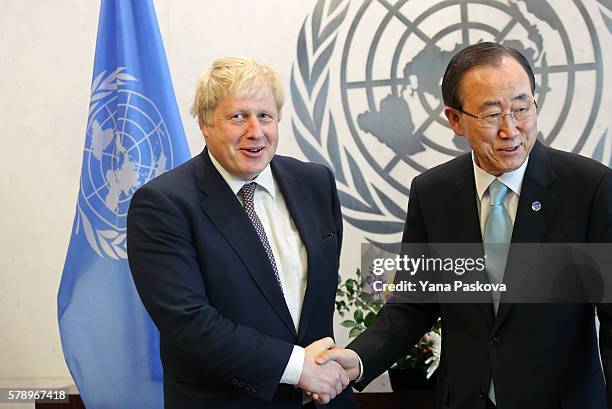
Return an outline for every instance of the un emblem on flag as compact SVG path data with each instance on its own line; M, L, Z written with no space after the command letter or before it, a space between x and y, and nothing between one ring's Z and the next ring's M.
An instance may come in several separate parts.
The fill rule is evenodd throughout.
M126 219L131 196L140 186L174 166L171 140L163 118L153 101L125 85L139 80L126 72L124 67L120 67L110 73L102 72L93 81L90 107L79 194L76 230L82 229L92 249L101 257L107 256L116 259L127 259L126 238Z
M420 173L470 151L464 138L454 136L443 113L444 107L440 86L443 74L452 56L467 46L484 41L494 41L519 50L532 64L536 79L535 97L538 107L538 138L545 144L588 156L607 164L612 162L604 148L608 139L609 115L605 107L605 64L610 61L603 52L601 37L609 39L610 33L598 28L583 1L558 0L554 2L542 0L406 0L384 1L317 0L311 14L306 17L297 38L296 59L291 71L291 96L295 114L292 119L293 132L300 149L308 160L326 165L334 171L345 220L363 233L367 241L380 244L397 242L403 230L411 180Z

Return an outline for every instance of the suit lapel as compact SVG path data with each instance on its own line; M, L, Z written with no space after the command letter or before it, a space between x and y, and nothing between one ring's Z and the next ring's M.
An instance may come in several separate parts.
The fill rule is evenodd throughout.
M542 243L556 209L558 199L550 189L555 179L555 174L544 146L536 141L529 160L522 185L512 237L511 243L532 243L528 245L510 246L504 277L504 281L507 285L508 292L501 295L501 301L494 327L494 332L501 326L518 295ZM540 202L541 210L535 211L532 207L535 202Z
M471 155L465 155L460 163L458 163L458 168L454 173L456 176L454 187L448 198L446 203L454 203L454 211L446 212L450 220L457 242L468 243L482 243L477 205L477 196L475 183L473 173L472 162ZM460 218L456 215L462 215Z
M309 188L281 162L273 160L271 164L275 179L282 193L292 219L299 233L301 239L307 251L307 287L305 292L299 324L298 340L304 333L319 301L320 292L316 291L316 283L323 281L324 269L317 267L324 258L320 251L319 243L322 238L320 233L317 229L318 224L312 222L318 219Z
M198 187L202 193L201 207L215 226L226 239L238 257L243 263L264 296L272 306L281 320L292 334L297 337L293 321L268 258L257 234L244 210L227 184L215 168L205 150L201 155L201 168L197 173L197 181Z
M455 187L451 195L446 203L456 203L454 211L446 212L451 218L451 224L456 236L455 242L462 243L480 243L482 248L482 236L480 226L477 204L477 196L471 155L467 154L459 164L459 169L453 174L457 175ZM478 308L483 316L489 328L492 328L494 320L493 308L491 303L478 303ZM486 272L482 272L482 277L473 277L481 281L488 282L488 278ZM484 255L484 250L481 249L480 253ZM463 215L463 217L457 217L457 215Z

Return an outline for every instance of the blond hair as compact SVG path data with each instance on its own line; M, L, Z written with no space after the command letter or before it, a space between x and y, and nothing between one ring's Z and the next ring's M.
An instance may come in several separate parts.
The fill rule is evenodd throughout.
M214 110L220 100L226 97L249 98L271 95L275 100L280 120L281 112L284 100L284 94L278 73L270 67L251 58L238 56L231 56L222 58L214 61L210 69L203 72L198 80L195 97L191 110L191 114L198 119L198 123L212 124Z

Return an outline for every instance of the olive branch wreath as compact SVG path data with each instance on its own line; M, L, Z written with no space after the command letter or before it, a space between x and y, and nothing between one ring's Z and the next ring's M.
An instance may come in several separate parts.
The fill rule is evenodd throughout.
M116 260L123 259L127 259L127 248L126 233L112 229L102 230L93 227L87 215L83 210L79 201L77 204L77 220L75 232L78 236L81 226L88 242L96 254L101 257L107 256ZM117 67L115 70L107 74L106 70L97 75L92 82L91 90L89 116L93 113L105 97L107 97L116 92L118 87L125 84L128 81L137 81L137 79L125 71L126 67Z
M331 169L339 183L338 193L341 203L345 208L375 216L391 215L395 221L363 220L344 215L345 219L354 226L369 233L380 234L401 233L406 215L405 211L379 189L372 186L377 197L384 206L385 214L377 203L363 174L349 150L345 148L343 152L348 164L348 172L357 194L352 194L343 166L334 118L327 106L330 76L328 66L336 44L337 32L347 15L350 0L318 0L311 17L305 19L299 34L297 48L297 70L294 63L291 72L290 89L295 115L292 119L292 127L298 146L309 161L324 165ZM326 113L329 119L327 129L322 129ZM296 125L297 120L307 132L305 136ZM300 87L306 91L303 95Z

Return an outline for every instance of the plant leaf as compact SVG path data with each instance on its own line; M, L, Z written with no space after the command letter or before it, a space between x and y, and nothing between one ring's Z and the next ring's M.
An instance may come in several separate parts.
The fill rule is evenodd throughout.
M119 258L123 259L127 259L128 256L126 251L122 248L118 246L113 246L113 248L119 257Z
M345 147L345 152L353 180L356 189L360 196L369 206L378 210L378 214L380 214L380 210L378 209L368 188L368 185L358 165Z
M319 33L321 25L324 7L324 0L319 0L315 6L312 16L311 24L312 28L312 34L311 32L313 48L313 53L317 51L319 44L317 40Z
M294 133L295 138L300 148L306 157L310 162L317 163L321 164L329 168L332 168L327 161L323 157L305 138L297 129L293 120L292 121L292 126Z
M96 76L96 77L92 83L91 89L91 93L92 95L97 88L102 78L106 72L106 69Z
M612 19L606 15L600 10L601 15L603 20L607 27L610 33L612 33Z
M360 230L363 230L370 233L379 234L395 234L399 233L403 231L404 223L402 222L381 221L371 220L365 220L357 219L344 215L344 219Z
M114 259L118 259L118 258L115 253L111 247L102 236L99 231L98 233L99 241L100 245L106 254Z
M329 74L328 74L319 92L315 101L313 114L314 120L315 129L316 133L314 135L318 143L321 144L321 134L322 120L325 110L328 93L329 83Z
M608 130L606 129L602 135L599 141L596 146L592 155L592 159L605 164L603 159L605 144L606 135Z
M81 213L81 219L83 223L83 230L85 233L87 240L94 251L101 257L103 257L101 253L91 224L88 219L79 208L79 212Z
M305 28L306 24L306 19L305 19L299 34L297 48L298 67L302 78L305 83L309 83L310 79L309 73L310 71L308 55L308 50L306 40Z
M126 73L121 73L117 75L117 77L118 79L126 81L136 81L137 79L131 75Z
M371 324L376 316L376 314L372 312L369 312L366 316L364 320L364 325L365 325L367 329Z
M295 112L300 120L308 130L311 134L315 135L315 128L311 118L310 113L307 107L298 90L297 85L295 81L294 71L292 68L291 81L290 83L292 100Z
M330 111L329 116L329 124L327 140L327 149L331 163L332 164L336 180L344 184L346 183L344 172L342 166L338 142L338 138L334 120L332 115Z
M342 0L332 0L329 5L327 14L328 16L333 13L338 6L342 3Z
M335 17L323 30L319 36L317 40L319 44L324 42L339 26L347 15L349 5L347 2L347 5L342 12Z
M103 238L108 239L116 238L119 235L117 231L115 230L105 230L103 231L99 231L99 233Z
M353 328L357 325L356 322L355 322L351 320L345 320L341 322L340 325L346 328Z
M311 75L310 80L308 84L309 94L311 94L314 87L316 83L319 79L324 69L328 64L332 54L335 44L335 38L324 50L315 61Z
M380 190L375 186L373 186L378 196L381 200L386 209L394 216L401 221L405 221L406 217L406 211L398 205Z
M360 335L363 330L361 328L355 327L356 328L352 328L349 333L349 338L353 338L358 336L359 335Z
M612 11L612 1L610 0L597 0L600 4L609 10Z

